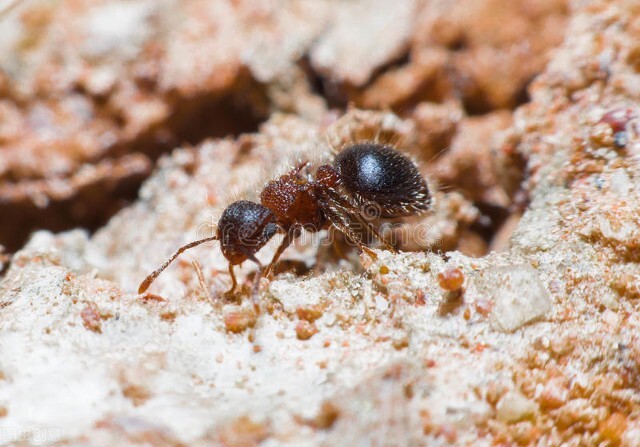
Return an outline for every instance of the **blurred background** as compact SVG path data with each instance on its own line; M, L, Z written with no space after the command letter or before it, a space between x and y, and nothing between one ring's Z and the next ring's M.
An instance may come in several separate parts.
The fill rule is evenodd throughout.
M127 0L0 0L0 242L9 252L20 248L34 229L99 228L117 211L134 199L143 180L151 174L158 157L180 145L195 145L208 138L232 136L258 131L260 124L277 112L292 113L316 123L352 107L394 111L424 127L414 144L418 158L432 163L436 182L461 191L483 215L470 224L472 252L483 253L518 204L517 187L522 177L517 160L509 160L510 173L495 173L494 154L488 151L469 157L469 153L497 147L492 142L495 132L510 127L513 110L528 100L527 89L534 76L544 68L550 50L561 42L568 10L567 0L320 0Z

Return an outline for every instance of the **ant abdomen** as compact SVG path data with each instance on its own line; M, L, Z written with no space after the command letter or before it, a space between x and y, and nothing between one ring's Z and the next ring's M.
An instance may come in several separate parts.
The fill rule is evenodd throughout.
M391 218L413 215L428 210L432 201L427 184L413 161L402 153L392 147L376 143L360 143L348 147L336 155L333 165L338 174L340 182L359 207L376 206L378 217Z

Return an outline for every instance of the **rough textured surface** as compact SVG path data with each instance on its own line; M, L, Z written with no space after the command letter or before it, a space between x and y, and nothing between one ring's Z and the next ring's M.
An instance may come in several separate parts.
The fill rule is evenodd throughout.
M68 1L55 3L27 0L0 21L0 176L0 212L14 214L14 221L0 223L0 241L15 249L34 227L46 226L55 230L79 224L96 227L122 205L119 201L132 198L142 179L150 173L149 160L187 140L196 142L205 137L227 135L255 129L256 123L269 113L268 84L282 84L280 91L295 84L296 62L323 27L327 6L305 2L290 4L281 12L282 1L265 2L189 1ZM73 178L88 164L111 163L120 166L124 176L98 171L80 186ZM133 152L140 161L135 167L121 158ZM302 108L309 114L322 105L310 100ZM297 103L305 103L303 88L293 89ZM95 217L96 202L111 210ZM286 98L276 97L275 103L286 102ZM115 185L104 189L104 183Z
M0 222L0 242L15 252L35 227L58 231L79 225L95 229L133 198L142 180L150 173L150 161L185 141L195 144L205 138L252 131L273 111L296 113L303 117L319 119L329 104L346 104L349 100L368 108L399 107L409 112L423 99L461 98L467 105L482 97L477 108L513 107L534 73L542 69L548 49L559 41L565 14L565 0L528 1L517 7L501 0L486 7L475 1L471 16L464 1L385 0L345 2L338 0L317 2L276 0L255 1L154 0L45 2L41 0L21 0L0 22L0 214L13 214L14 220ZM486 41L487 31L500 22L513 24L503 34ZM106 164L114 166L118 174L97 167ZM534 35L537 28L546 27L547 33ZM434 96L423 98L420 92L432 92ZM83 172L83 182L77 182L78 172ZM135 153L136 164L127 156Z
M640 162L640 8L635 0L575 2L565 39L530 89L531 101L510 116L499 112L469 119L459 101L419 104L401 118L389 113L352 110L344 115L320 112L315 118L275 114L256 133L182 148L161 159L153 176L144 184L137 202L125 209L91 237L82 229L57 235L41 230L13 257L0 285L0 439L5 442L27 439L70 445L369 445L632 445L640 445ZM230 282L223 257L215 245L196 248L164 273L145 296L133 293L141 279L180 244L211 233L222 208L236 195L252 197L263 181L298 157L321 158L335 144L361 135L397 136L423 164L437 190L433 212L407 225L407 246L416 252L379 252L377 261L352 254L338 261L332 247L307 237L286 252L280 273L273 281L263 280L260 298L265 313L255 317L248 296L252 265L238 269L243 286L240 304L222 296ZM463 275L461 288L442 280L456 269ZM193 259L203 265L206 292L194 273ZM276 240L259 253L265 261L275 250ZM338 79L359 79L355 70ZM489 246L502 250L483 255Z
M417 10L413 17L414 34L407 47L408 62L375 78L369 87L356 96L363 107L389 106L401 111L421 100L441 101L448 98L460 99L465 105L466 109L473 113L484 113L494 109L515 107L526 98L525 87L531 79L545 65L548 50L562 41L568 3L563 0L521 1L499 0L469 0L465 1L427 0L421 3L426 7Z

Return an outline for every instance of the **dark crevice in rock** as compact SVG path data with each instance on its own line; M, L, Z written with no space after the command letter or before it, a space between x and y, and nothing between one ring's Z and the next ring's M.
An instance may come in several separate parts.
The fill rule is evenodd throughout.
M137 157L137 163L130 171L85 182L79 186L74 186L74 177L61 179L36 179L17 182L5 182L3 186L7 191L14 184L19 200L0 200L0 243L10 252L14 252L23 246L33 231L44 229L57 232L79 227L84 228L92 232L104 225L115 213L135 200L141 185L151 173L153 165L160 156L183 144L196 144L205 139L239 135L250 132L256 132L261 122L266 118L266 114L249 103L242 95L236 93L223 96L205 95L192 98L175 98L170 119L139 135L134 141L117 144L102 154L100 159L86 161L91 164L112 163L117 168L118 164L129 157ZM55 188L54 182L66 183L65 187L72 189L72 193L62 197L51 197L48 193L43 193L46 202L39 207L29 192L23 192L21 188L37 193L42 190ZM255 87L256 95L261 95L260 91Z

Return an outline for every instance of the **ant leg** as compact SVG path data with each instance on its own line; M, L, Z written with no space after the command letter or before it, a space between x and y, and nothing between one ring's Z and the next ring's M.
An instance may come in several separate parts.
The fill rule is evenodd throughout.
M299 174L305 167L309 166L310 162L308 161L301 161L293 170L293 171L295 174Z
M373 224L365 219L360 212L349 212L359 223L363 225L365 229L381 242L385 249L397 254L397 249L380 234ZM329 197L334 203L342 208L347 212L353 209L357 209L358 205L352 204L336 194L329 193Z
M247 254L247 259L248 259L256 264L258 268L258 270L255 276L253 285L252 290L252 299L255 311L259 315L261 312L260 307L260 303L258 298L259 292L260 278L261 280L263 270L263 266L261 262L252 254Z
M266 269L264 273L264 277L269 277L277 261L286 248L300 235L301 231L297 228L286 232L283 240L279 246L270 263Z
M361 225L365 231L367 238L371 234L380 240L386 248L396 253L396 251L375 229L373 225L365 220L359 213L353 212L354 206L350 203L343 200L336 195L328 192L328 201L322 201L321 205L334 225L356 243L360 249L366 253L373 259L377 259L377 255L369 247L365 245L360 236L352 229L354 221ZM329 214L333 214L336 218L331 218ZM336 221L340 222L341 226L337 225Z
M334 253L338 258L343 259L347 257L341 246L342 240L338 241L335 236L336 232L340 232L334 226L330 226L328 230L329 234L328 236L330 241L334 241L332 242L331 247Z
M230 262L228 265L228 270L232 280L232 285L230 289L226 292L225 291L225 295L232 295L235 290L237 286L237 280L234 271L233 265Z
M376 228L370 222L366 222L360 215L356 215L358 221L365 225L370 232L380 241L385 248L393 253L398 253L397 249L380 234Z
M325 214L329 220L337 229L343 233L362 251L374 260L376 260L377 256L375 252L365 245L360 237L350 226L351 221L349 219L348 215L340 212L334 207L323 201L320 202L320 203Z

